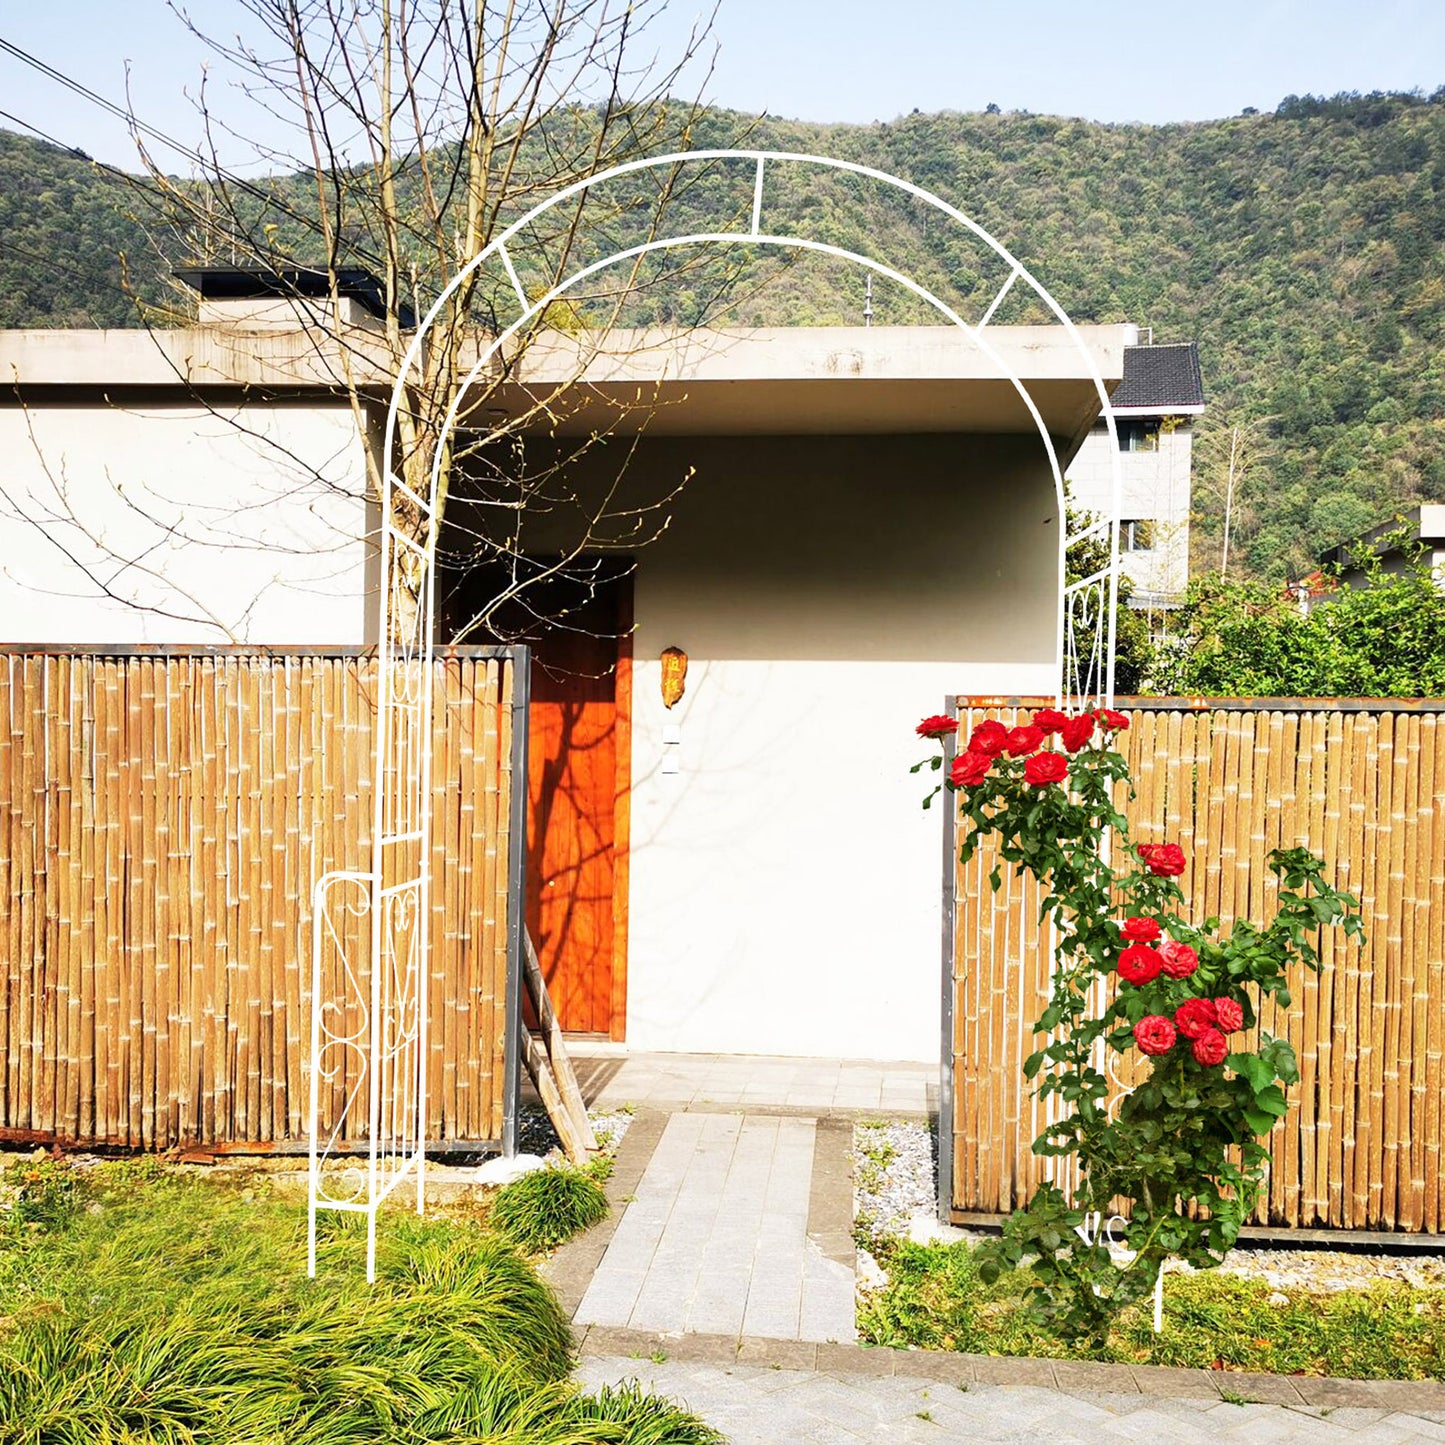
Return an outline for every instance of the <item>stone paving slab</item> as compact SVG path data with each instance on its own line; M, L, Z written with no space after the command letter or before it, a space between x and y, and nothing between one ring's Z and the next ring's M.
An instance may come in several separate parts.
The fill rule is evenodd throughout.
M1162 1441L1197 1445L1431 1445L1445 1439L1445 1420L1382 1407L1314 1407L1267 1404L1237 1405L1215 1397L1181 1398L1095 1390L1083 1392L1020 1384L953 1383L905 1375L784 1367L775 1363L705 1362L674 1356L659 1359L589 1352L581 1359L575 1376L586 1389L633 1380L686 1406L722 1432L731 1445L851 1445L893 1441L901 1445L1069 1445L1119 1441L1155 1445Z
M836 1220L816 1239L809 1235L818 1124L810 1118L684 1112L670 1115L575 1309L576 1323L649 1331L824 1340L854 1340L854 1270L850 1251L841 1259ZM837 1159L825 1173L837 1178Z
M568 1047L588 1106L604 1109L630 1104L677 1112L745 1111L751 1114L806 1114L826 1118L888 1117L925 1118L937 1110L939 1074L937 1063L904 1063L786 1057L636 1053L615 1046L580 1043Z
M1380 1415L1404 1413L1420 1420L1425 1438L1445 1441L1445 1381L1332 1380L1323 1377L1254 1375L1241 1372L1183 1369L916 1350L899 1350L855 1344L693 1335L676 1332L655 1333L594 1327L579 1332L578 1345L581 1355L642 1359L661 1354L675 1361L751 1365L873 1378L907 1378L971 1386L1043 1387L1083 1399L1106 1393L1111 1399L1170 1400L1188 1413L1199 1403L1244 1403L1313 1410L1326 1418L1353 1408Z

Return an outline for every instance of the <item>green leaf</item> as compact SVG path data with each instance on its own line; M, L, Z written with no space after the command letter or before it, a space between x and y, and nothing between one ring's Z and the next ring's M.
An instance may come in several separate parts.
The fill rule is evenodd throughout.
M1262 1136L1270 1132L1277 1121L1274 1115L1260 1108L1250 1106L1243 1110L1243 1116L1249 1125L1254 1134Z
M1239 1053L1231 1053L1224 1061L1227 1067L1248 1081L1256 1097L1273 1084L1276 1074L1275 1069L1263 1059L1255 1054Z

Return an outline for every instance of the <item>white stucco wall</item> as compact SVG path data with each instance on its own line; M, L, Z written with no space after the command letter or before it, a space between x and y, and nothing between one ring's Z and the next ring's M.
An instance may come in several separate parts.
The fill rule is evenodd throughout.
M1154 549L1147 551L1124 551L1121 555L1122 570L1133 580L1136 592L1174 597L1182 594L1188 584L1189 528L1191 497L1192 427L1187 421L1160 435L1157 451L1119 452L1121 467L1121 520L1144 519L1154 522ZM1066 472L1072 500L1080 509L1107 515L1112 503L1112 455L1116 445L1105 430L1098 426L1089 434Z
M919 806L928 784L907 769L929 751L912 729L951 692L1050 692L1054 673L1056 503L1038 443L1020 439L908 437L723 439L690 446L651 443L647 464L667 470L685 455L698 462L665 535L638 557L636 608L628 1042L638 1048L928 1060L938 1055L941 963L941 813ZM658 656L667 645L690 655L686 697L670 714L661 703Z
M192 404L133 408L104 402L0 408L0 640L12 642L358 644L375 632L363 453L348 405L228 405L209 410Z

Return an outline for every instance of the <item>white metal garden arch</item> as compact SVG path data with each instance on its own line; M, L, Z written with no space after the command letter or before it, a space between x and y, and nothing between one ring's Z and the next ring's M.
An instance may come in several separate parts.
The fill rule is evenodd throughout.
M1037 429L1052 471L1061 519L1067 517L1063 475L1054 442L1022 381L991 344L986 331L1011 291L1021 282L1063 326L1095 387L1112 442L1113 502L1108 515L1074 532L1059 527L1057 652L1060 706L1112 702L1120 472L1114 417L1098 366L1063 307L1005 247L962 211L917 185L861 164L803 153L727 149L678 152L622 164L579 181L540 203L493 239L443 290L417 328L394 386L384 434L377 730L370 870L326 873L316 884L314 898L309 1200L310 1270L315 1271L317 1213L327 1209L366 1215L368 1278L374 1277L377 1210L385 1198L414 1173L418 1212L424 1202L430 869L428 859L435 553L440 519L438 496L444 449L467 393L509 340L566 293L605 269L651 253L698 245L740 243L813 252L853 262L911 292L964 332L1015 390ZM910 197L961 227L1005 264L1005 277L977 319L968 318L928 288L880 259L804 235L769 231L765 226L768 172L790 165L842 172ZM749 224L650 239L580 267L539 295L528 295L507 246L519 233L564 201L633 172L735 163L753 168ZM516 298L517 316L496 331L456 388L437 438L425 495L405 484L397 460L398 410L433 325L458 290L489 266L498 266ZM1070 546L1094 538L1107 543L1108 564L1092 575L1067 584L1064 559ZM344 1109L319 1132L318 1089L344 1067L349 1083ZM321 954L329 947L341 956L340 976L355 1006L322 995ZM344 947L345 920L364 915L370 927L368 966L357 966ZM366 1157L342 1162L342 1147L365 1138ZM398 501L414 511L408 532L395 525ZM404 586L417 595L416 607L395 607ZM404 636L394 624L400 614L411 620Z

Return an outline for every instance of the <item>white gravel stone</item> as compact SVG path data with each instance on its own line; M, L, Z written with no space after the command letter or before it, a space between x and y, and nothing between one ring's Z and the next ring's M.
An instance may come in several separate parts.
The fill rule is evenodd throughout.
M533 1154L519 1154L510 1158L500 1157L489 1159L474 1169L474 1179L477 1184L489 1186L504 1186L528 1174L546 1167L546 1159Z

